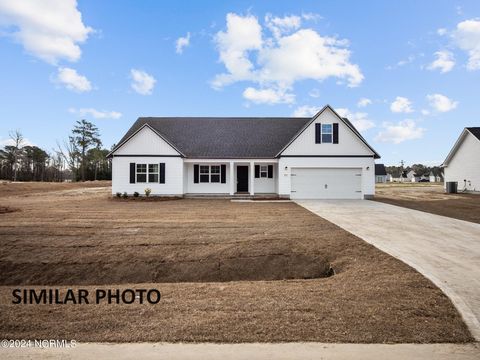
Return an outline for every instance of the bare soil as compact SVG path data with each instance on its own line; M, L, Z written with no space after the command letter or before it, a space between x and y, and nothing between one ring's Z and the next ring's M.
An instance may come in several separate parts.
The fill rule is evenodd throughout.
M0 338L60 338L80 341L257 342L281 342L296 341L390 343L469 342L472 338L458 313L448 298L427 279L410 267L333 224L292 203L241 203L224 200L177 200L157 202L119 201L109 195L110 188L74 188L12 196L0 196L0 205L18 207L20 212L2 214L0 220L0 289ZM12 289L33 287L86 288L93 292L95 288L158 288L163 295L158 305L115 305L12 305ZM330 276L332 267L336 275Z
M445 193L442 184L377 184L376 189L376 194L374 200L390 204L430 213L454 218L471 222L480 223L480 194L466 193L449 194Z

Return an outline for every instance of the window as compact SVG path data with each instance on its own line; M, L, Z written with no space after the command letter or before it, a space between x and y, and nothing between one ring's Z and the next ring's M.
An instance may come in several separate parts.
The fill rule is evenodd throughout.
M136 182L139 183L143 183L147 182L147 165L145 164L137 164L136 167Z
M148 182L153 183L158 183L159 181L159 164L149 164L148 167Z
M209 174L210 166L206 165L200 165L200 183L206 183L210 182L210 178Z
M323 143L332 143L333 131L333 129L332 124L322 124L321 132L322 142Z
M260 168L260 177L263 178L267 178L268 176L268 166L266 165L261 165Z
M220 181L220 166L216 165L212 165L210 171L210 182L215 183L219 183Z

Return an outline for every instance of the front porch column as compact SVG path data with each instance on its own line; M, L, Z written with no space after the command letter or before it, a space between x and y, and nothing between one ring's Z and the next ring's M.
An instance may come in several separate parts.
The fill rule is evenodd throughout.
M230 162L229 164L229 168L230 176L229 175L230 183L230 189L229 191L230 195L234 195L235 189L236 180L234 176L234 162Z
M249 188L250 190L249 192L252 197L254 194L254 189L255 171L255 166L253 161L251 161L250 164L250 172L249 170L250 178L250 184Z

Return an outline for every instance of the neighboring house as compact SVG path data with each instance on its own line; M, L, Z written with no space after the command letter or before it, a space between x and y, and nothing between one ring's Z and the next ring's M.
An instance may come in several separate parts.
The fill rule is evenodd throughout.
M311 118L139 118L109 154L112 159L112 193L122 192L143 194L145 188L150 188L152 195L175 196L217 195L222 196L269 194L277 195L282 198L303 199L360 199L373 197L375 190L374 159L381 158L359 133L348 119L341 117L328 105Z
M387 175L386 170L384 164L375 164L375 182L378 183L385 183L387 180Z
M407 181L412 182L417 182L422 179L421 178L420 176L416 174L414 170L410 170L406 175L406 177Z
M462 132L442 165L444 169L444 178L445 182L458 182L458 190L475 191L480 191L480 127L467 127Z
M442 176L440 175L436 175L432 172L431 171L428 178L430 182L442 182L443 180Z
M399 175L398 177L392 177L392 181L397 182L411 182L411 179L408 179L406 171L402 171Z
M389 182L393 182L394 180L393 176L391 174L387 174L386 177L386 181Z

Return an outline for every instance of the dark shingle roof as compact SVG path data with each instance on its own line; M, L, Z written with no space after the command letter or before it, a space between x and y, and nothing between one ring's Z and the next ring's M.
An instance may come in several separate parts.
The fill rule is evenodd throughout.
M386 170L384 164L375 164L375 175L387 175Z
M480 140L480 127L467 127L467 130L471 132L475 137Z
M309 122L312 118L200 118L196 117L168 118L146 117L138 119L119 142L121 144L144 125L148 124L187 157L202 158L273 158L298 131Z

